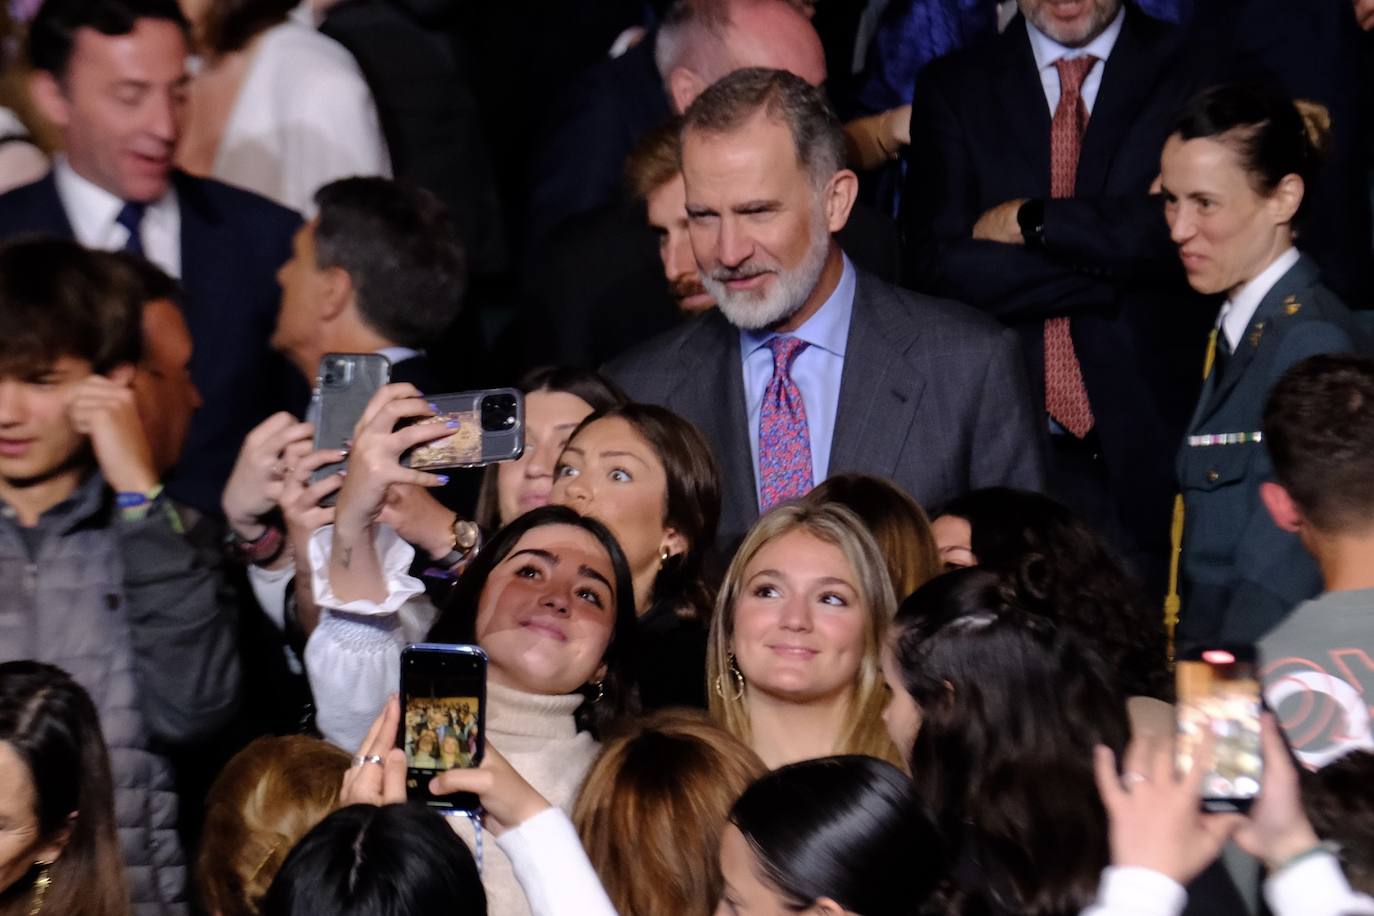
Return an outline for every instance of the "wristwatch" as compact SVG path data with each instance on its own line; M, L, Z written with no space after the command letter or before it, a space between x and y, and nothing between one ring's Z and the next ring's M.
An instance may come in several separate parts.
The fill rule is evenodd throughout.
M1017 209L1017 222L1027 247L1037 249L1043 248L1045 243L1045 201L1041 199L1028 199Z
M475 523L457 516L452 524L453 548L444 556L436 559L437 564L444 568L453 568L468 559L478 546L481 540L481 530Z

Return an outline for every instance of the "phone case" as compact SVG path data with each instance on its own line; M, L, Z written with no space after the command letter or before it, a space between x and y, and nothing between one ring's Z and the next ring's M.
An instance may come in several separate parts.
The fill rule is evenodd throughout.
M380 354L350 354L330 353L321 359L312 400L312 411L315 428L314 446L316 450L325 448L344 449L351 438L356 425L373 395L389 381L390 361ZM320 480L343 469L344 462L334 462L312 472L312 482Z
M420 424L458 423L452 435L414 447L402 456L402 465L419 470L473 467L519 458L524 448L523 394L514 388L497 388L433 396L427 400L437 408L436 416L415 421Z
M395 744L407 752L407 794L410 799L438 809L476 811L480 800L470 792L437 797L428 792L428 783L435 774L451 767L474 767L480 764L485 752L487 656L480 647L473 645L422 643L405 646L401 656L400 701L402 713ZM453 759L444 756L447 749Z

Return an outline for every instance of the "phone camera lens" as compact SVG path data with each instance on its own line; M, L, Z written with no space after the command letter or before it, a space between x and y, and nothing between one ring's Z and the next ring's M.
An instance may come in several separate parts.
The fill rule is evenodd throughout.
M483 397L481 404L481 425L483 430L493 432L499 432L513 429L517 422L517 400L512 394L499 394Z

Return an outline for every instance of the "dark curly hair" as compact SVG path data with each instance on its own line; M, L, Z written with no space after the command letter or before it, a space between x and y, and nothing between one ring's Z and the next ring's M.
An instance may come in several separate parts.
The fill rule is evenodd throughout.
M1066 506L1044 495L1028 491L997 487L972 491L946 505L940 514L964 518L971 526L971 547L979 566L998 572L1015 588L1019 605L1026 611L1047 618L1088 642L1110 665L1122 694L1172 700L1172 681L1168 673L1163 618L1146 603L1140 585L1105 539Z

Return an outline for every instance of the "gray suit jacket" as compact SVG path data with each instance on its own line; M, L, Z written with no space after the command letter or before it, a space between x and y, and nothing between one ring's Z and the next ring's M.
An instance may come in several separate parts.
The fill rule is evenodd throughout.
M903 291L859 270L830 456L830 473L858 472L890 478L930 510L969 489L998 485L1041 489L1043 476L1042 438L1015 332L967 306ZM722 472L722 516L716 546L730 555L758 516L757 486L750 445L738 330L714 310L634 349L604 367L634 400L666 406L697 425L712 445Z

